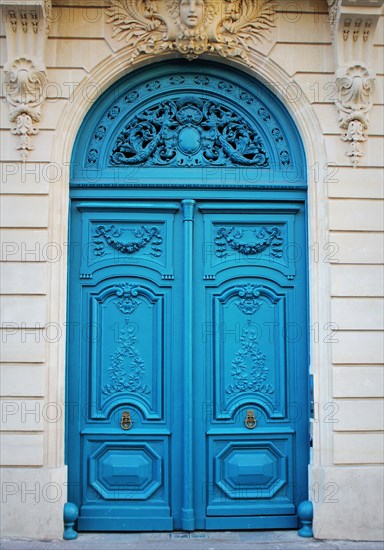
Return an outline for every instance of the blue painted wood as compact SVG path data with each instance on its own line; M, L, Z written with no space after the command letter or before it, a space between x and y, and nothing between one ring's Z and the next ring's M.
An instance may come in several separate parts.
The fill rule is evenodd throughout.
M307 500L300 503L298 507L298 515L302 525L297 534L302 537L309 538L313 537L312 523L313 517L313 502Z
M195 526L193 497L194 491L193 460L194 455L193 438L193 370L194 336L193 331L194 309L193 296L194 274L193 240L194 232L194 214L196 202L190 199L182 200L184 238L183 243L184 254L183 287L183 334L183 386L181 390L183 397L182 413L183 423L183 448L182 452L183 460L183 504L181 522L182 530L193 531Z
M155 65L150 69L139 70L116 83L100 97L85 118L75 144L72 168L71 187L98 186L102 188L131 187L135 188L151 186L177 188L193 186L200 188L231 186L247 188L261 186L306 187L305 156L299 135L286 109L266 87L248 76L233 69L220 68L220 63L197 62L191 63L178 61ZM157 168L166 168L166 176L160 183ZM188 177L180 178L179 167L188 167Z
M67 460L69 467L69 499L79 506L78 530L133 530L290 528L298 526L297 506L307 495L308 435L308 352L306 222L306 181L303 149L296 129L284 107L260 84L245 75L216 64L171 62L135 72L115 85L97 100L82 124L74 149L71 179L70 247L69 251ZM247 415L255 416L256 426L250 430L244 422ZM124 413L131 421L120 424Z
M78 534L74 527L79 513L79 509L75 504L67 501L64 505L63 515L64 525L63 540L73 540L77 538Z

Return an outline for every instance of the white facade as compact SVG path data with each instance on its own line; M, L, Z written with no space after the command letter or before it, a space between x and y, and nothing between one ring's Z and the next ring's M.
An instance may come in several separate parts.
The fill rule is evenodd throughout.
M309 497L314 503L314 537L383 540L383 425L384 421L383 378L383 169L383 18L380 14L382 1L322 1L315 3L305 0L295 3L279 0L270 32L249 55L249 63L207 52L201 57L237 67L261 80L283 101L295 121L303 141L308 161L309 210L308 215L309 254L311 371L314 376L315 402ZM131 62L132 50L126 41L112 38L113 27L106 12L109 1L70 0L54 1L51 13L48 2L3 0L2 52L6 78L13 72L19 82L27 60L32 58L48 97L31 106L38 132L28 131L28 120L23 126L15 113L17 93L2 99L1 194L2 255L1 260L2 341L1 374L2 416L2 528L4 537L61 538L67 474L64 457L65 364L68 208L70 155L78 129L96 97L120 77L139 67L182 54L140 54ZM349 76L358 90L352 98L346 98L341 79ZM360 130L349 126L350 121L363 121ZM51 19L46 37L44 20ZM338 123L349 118L344 129ZM368 127L358 134L369 117ZM353 153L356 144L362 156ZM41 106L41 119L36 113Z

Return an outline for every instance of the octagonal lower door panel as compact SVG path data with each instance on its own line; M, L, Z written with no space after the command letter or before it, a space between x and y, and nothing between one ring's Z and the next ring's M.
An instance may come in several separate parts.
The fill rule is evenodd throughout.
M106 440L99 437L87 436L84 441L83 463L84 475L82 515L79 519L79 527L84 530L91 524L93 529L103 530L107 524L109 529L113 520L117 529L124 530L125 523L131 527L134 520L138 530L145 529L145 524L148 520L158 529L170 529L172 525L169 501L169 474L167 465L169 461L169 445L168 438L151 437L141 438L130 435L128 442L126 437L118 437Z
M208 437L209 467L209 479L207 495L207 514L213 516L280 515L295 514L295 501L297 489L292 482L292 464L287 460L287 456L292 456L292 436L288 434L262 434L253 437L233 436L229 438L224 436Z

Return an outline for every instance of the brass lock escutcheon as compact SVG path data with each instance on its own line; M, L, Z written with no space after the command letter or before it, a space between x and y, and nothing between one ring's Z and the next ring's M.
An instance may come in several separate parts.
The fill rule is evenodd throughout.
M248 429L252 429L256 427L257 420L256 420L254 411L251 409L250 409L246 411L245 425Z
M130 412L126 411L125 410L122 414L122 418L120 424L122 429L127 430L131 429L133 424Z

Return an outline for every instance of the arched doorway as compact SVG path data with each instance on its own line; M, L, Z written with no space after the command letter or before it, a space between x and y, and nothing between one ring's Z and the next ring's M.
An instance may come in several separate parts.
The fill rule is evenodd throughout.
M270 91L255 80L235 70L208 63L169 62L125 76L100 97L85 118L74 147L71 180L68 371L67 462L69 466L69 499L80 505L79 530L132 530L290 528L297 526L296 504L307 498L307 469L309 452L308 387L306 215L306 181L304 153L298 133L287 111Z

